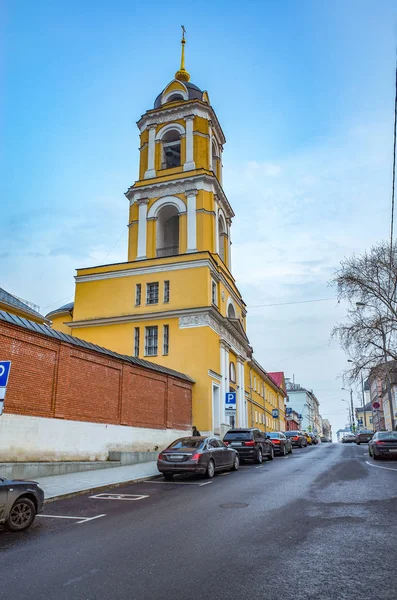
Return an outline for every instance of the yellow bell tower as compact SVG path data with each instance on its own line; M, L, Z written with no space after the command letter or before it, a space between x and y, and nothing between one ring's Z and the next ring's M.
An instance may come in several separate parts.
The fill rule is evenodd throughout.
M67 328L76 336L116 351L152 361L188 374L196 381L193 390L193 423L203 432L223 434L232 423L243 426L248 424L244 377L245 367L252 353L245 331L246 308L231 272L231 225L234 214L222 186L222 152L226 139L207 93L192 83L185 67L185 31L183 27L181 64L173 79L156 98L154 105L139 120L140 144L139 179L125 192L129 203L129 237L127 262L77 270L75 299L71 321L65 322L65 316L54 310L54 327ZM234 390L237 395L237 416L229 417L225 411L225 394Z

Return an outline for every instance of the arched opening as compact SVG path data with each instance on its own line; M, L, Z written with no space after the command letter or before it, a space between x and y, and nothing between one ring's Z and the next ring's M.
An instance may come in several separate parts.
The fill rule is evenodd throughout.
M172 129L164 134L162 138L162 169L167 169L177 167L181 165L181 136L180 132L176 129Z
M225 263L226 255L227 231L226 224L222 216L220 215L218 220L219 250L219 256Z
M228 318L236 318L236 315L234 307L232 303L230 303L227 310L227 314Z
M179 213L177 208L172 205L166 205L158 212L157 224L156 247L156 257L163 257L177 255L179 252Z
M167 99L167 102L183 101L184 99L182 95L177 93L173 94Z

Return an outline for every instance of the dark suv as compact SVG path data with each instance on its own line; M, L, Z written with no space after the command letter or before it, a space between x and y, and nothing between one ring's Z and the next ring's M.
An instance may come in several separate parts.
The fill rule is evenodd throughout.
M268 457L268 460L273 460L274 456L274 451L272 442L266 438L266 434L258 429L252 428L236 428L228 431L223 440L225 444L238 451L239 455L241 461L248 459L252 460L258 464L262 463L264 457Z

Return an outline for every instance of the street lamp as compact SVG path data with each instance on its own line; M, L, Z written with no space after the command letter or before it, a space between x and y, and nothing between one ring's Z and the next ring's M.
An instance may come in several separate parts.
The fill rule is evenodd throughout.
M364 382L362 370L360 370L361 380L362 403L363 413L363 419L364 429L366 429L366 425L365 406L365 399ZM354 363L354 361L350 359L348 359L347 362L350 363ZM356 303L359 304L361 303Z
M350 426L353 431L352 417L352 413L349 404L348 405L347 409L349 413L349 416ZM348 400L342 399L340 401L349 402Z
M387 389L388 397L389 408L391 421L391 427L393 431L395 430L394 411L393 403L392 399L391 382L390 374L388 364L387 357L386 338L386 334L383 327L383 319L379 309L375 306L361 302L356 302L356 307L361 308L368 307L374 309L378 314L380 325L381 326L382 344L383 353L386 376Z
M351 420L352 430L354 433L355 429L354 413L353 400L353 391L352 389L348 390L348 389L342 387L341 389L350 393L351 412Z

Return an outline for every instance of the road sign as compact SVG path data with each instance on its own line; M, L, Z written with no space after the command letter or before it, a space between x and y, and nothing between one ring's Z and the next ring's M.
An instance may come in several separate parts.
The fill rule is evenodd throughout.
M292 413L292 409L291 407L287 407L286 410L286 415L291 415Z
M378 410L380 407L380 403L376 401L374 403L373 401L372 407L374 410Z
M279 418L279 413L278 409L273 409L272 412L272 417L275 418Z
M301 420L302 420L302 414L298 414L298 419Z
M236 414L236 392L229 392L225 394L225 412L226 416L235 416Z
M0 388L3 387L7 387L8 379L10 371L11 365L11 361L0 361Z
M309 425L307 429L308 429L308 432L312 432L312 426Z

